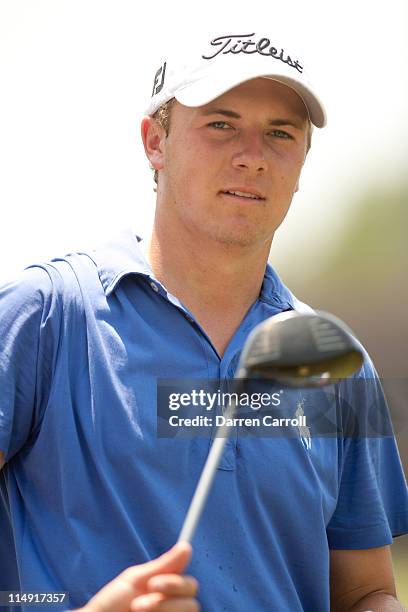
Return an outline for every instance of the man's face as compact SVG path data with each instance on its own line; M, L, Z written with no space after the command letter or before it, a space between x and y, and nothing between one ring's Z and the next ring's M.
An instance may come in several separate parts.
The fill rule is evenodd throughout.
M186 231L193 235L206 237L225 244L247 246L270 242L289 209L307 151L308 118L306 109L300 97L287 86L269 79L257 78L242 84L202 107L190 108L175 102L171 110L170 128L168 137L162 141L162 166L159 178L159 206L164 206L166 223L175 223L182 233Z

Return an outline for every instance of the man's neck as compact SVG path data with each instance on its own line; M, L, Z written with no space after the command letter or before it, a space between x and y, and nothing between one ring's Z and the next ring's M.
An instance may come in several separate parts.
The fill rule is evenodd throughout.
M156 278L185 305L211 338L219 353L223 353L229 341L249 309L259 296L262 284L270 246L266 244L249 248L233 244L225 244L201 235L200 240L194 235L173 236L168 230L162 232L159 223L155 223L150 242L146 247L146 254Z

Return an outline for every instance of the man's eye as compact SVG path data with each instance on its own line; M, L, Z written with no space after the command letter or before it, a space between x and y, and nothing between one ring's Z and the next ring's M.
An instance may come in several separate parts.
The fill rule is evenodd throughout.
M213 127L216 129L225 129L230 127L229 124L223 121L214 121L216 122L212 122L208 125L211 127Z
M292 136L288 133L284 131L276 129L274 130L273 130L269 133L280 138L288 139L292 139Z

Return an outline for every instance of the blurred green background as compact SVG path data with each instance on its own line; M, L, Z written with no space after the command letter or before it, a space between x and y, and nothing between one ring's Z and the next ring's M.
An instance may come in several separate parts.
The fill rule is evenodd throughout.
M293 242L289 251L272 248L271 262L278 270L282 278L298 298L317 308L332 312L347 322L368 350L384 383L396 434L405 474L408 475L408 413L407 409L408 385L408 321L407 314L408 292L408 252L407 243L408 221L408 182L402 178L399 182L376 186L374 178L364 192L347 205L348 223L324 230L332 232L333 240L324 240L325 248L316 247L318 257L314 259L307 258L307 252L313 249L313 241L309 240L293 253ZM408 607L408 535L395 539L392 548L398 593L401 601Z

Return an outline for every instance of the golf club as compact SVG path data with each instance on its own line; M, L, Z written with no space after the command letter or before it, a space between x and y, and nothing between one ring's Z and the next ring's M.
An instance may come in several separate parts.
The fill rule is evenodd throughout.
M359 344L342 321L330 314L320 311L313 313L299 313L295 311L286 311L267 319L255 327L246 340L234 378L238 380L238 390L242 392L247 378L269 379L289 386L302 387L317 387L330 384L348 376L360 368L363 362L363 355ZM179 536L179 541L191 542L204 507L231 428L226 424L218 428ZM236 405L232 401L225 414L227 418L233 418L236 411Z

